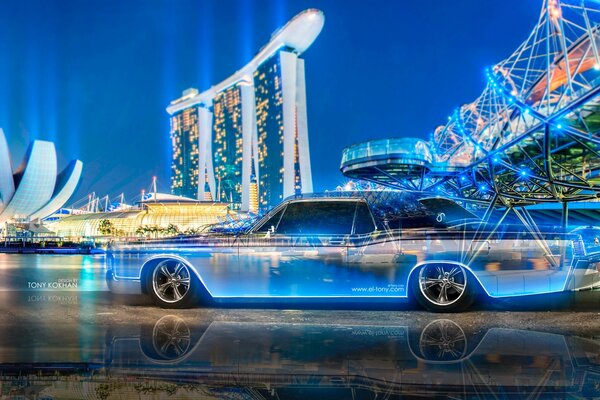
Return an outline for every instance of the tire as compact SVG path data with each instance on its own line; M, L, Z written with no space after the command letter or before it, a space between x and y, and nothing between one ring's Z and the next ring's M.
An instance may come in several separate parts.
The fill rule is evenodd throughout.
M412 293L421 306L430 311L435 312L459 312L465 310L474 302L476 295L476 282L473 276L464 268L458 264L444 263L430 263L422 265L413 271L410 282Z
M159 262L146 273L146 288L155 304L162 308L173 309L189 308L198 304L200 288L201 284L195 274L185 263L175 259L166 259Z

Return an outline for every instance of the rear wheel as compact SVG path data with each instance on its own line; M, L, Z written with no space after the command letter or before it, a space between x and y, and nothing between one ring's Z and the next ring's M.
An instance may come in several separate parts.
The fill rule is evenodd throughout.
M467 308L473 303L475 296L475 283L472 278L464 268L457 264L431 263L420 266L413 274L411 280L411 286L413 294L419 303L425 308L430 311L439 312L456 312L461 311Z
M171 259L166 259L158 263L146 274L147 280L147 291L151 296L155 304L163 308L186 308L197 304L198 300L199 284L197 278L187 265L179 260Z

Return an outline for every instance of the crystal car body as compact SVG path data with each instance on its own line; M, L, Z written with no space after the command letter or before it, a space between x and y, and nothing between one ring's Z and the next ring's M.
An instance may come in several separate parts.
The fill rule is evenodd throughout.
M113 244L108 254L108 281L112 290L123 293L149 292L173 281L169 272L158 285L147 284L156 270L166 261L171 262L188 271L187 283L194 279L211 299L217 302L261 300L304 301L318 300L359 301L393 301L411 296L411 284L417 294L425 297L425 306L451 310L450 303L462 295L460 289L479 287L490 298L550 293L597 285L599 281L596 266L587 254L580 235L562 233L558 228L532 232L523 227L503 224L487 225L453 201L437 197L421 198L409 192L384 191L298 197L285 201L259 220L246 232L232 234L214 233L191 237L127 241Z

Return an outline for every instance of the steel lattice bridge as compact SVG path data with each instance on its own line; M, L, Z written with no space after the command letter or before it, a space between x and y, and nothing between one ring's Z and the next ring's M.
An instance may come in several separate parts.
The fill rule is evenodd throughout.
M471 207L483 207L487 216L496 206L524 210L525 205L547 202L563 203L563 223L566 224L568 202L600 198L600 2L588 0L544 0L539 20L529 36L511 56L486 71L487 83L482 93L476 100L457 109L445 124L437 128L429 141L411 138L378 140L354 145L344 149L341 170L346 177L366 180L395 189L433 192L469 203Z

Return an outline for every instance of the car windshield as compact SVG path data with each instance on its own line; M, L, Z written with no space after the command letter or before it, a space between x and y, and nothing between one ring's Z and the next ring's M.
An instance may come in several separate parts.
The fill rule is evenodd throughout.
M328 234L332 235L345 234L367 234L377 229L386 230L445 227L467 222L476 217L449 199L433 198L421 203L423 195L410 192L385 190L383 191L345 192L331 194L325 199L292 201L272 210L265 222L260 222L254 232L268 232L283 234Z
M283 206L270 217L269 218L266 222L262 223L263 224L254 231L257 232L266 232L271 230L275 230L275 229L278 225L282 215L286 207L284 206ZM270 212L273 213L273 211Z

